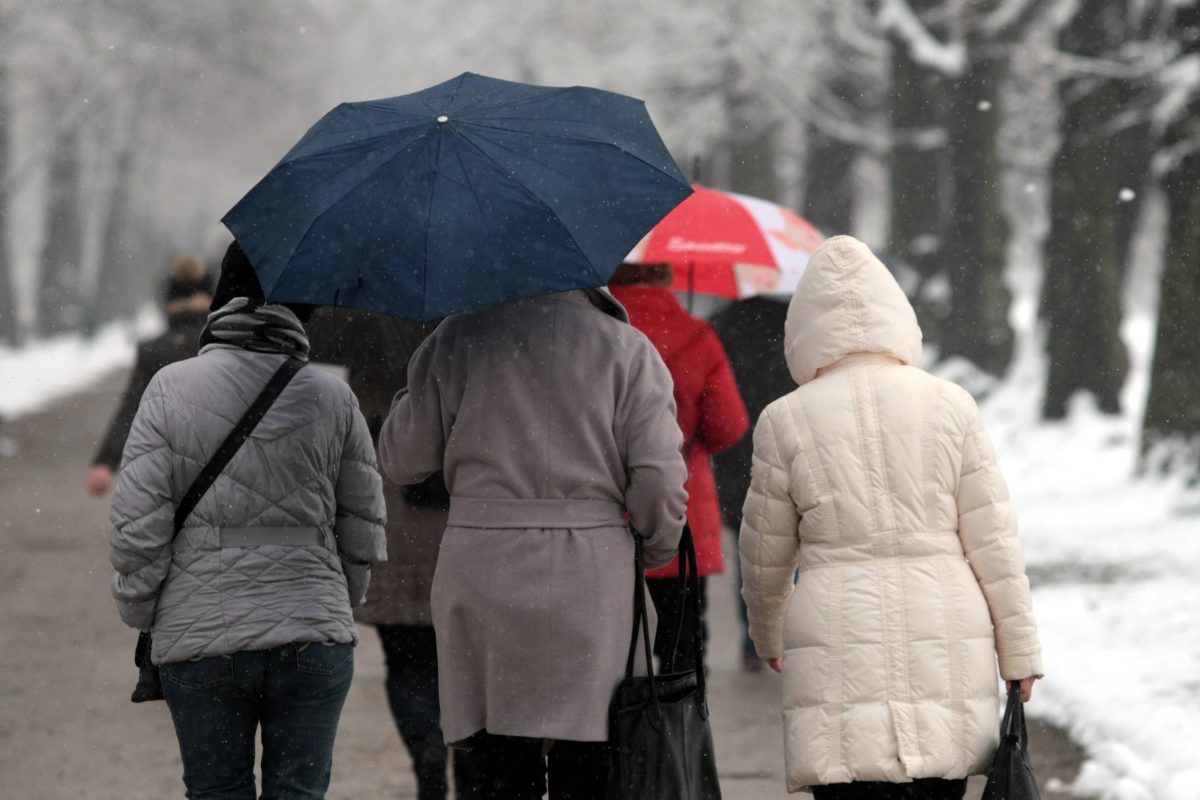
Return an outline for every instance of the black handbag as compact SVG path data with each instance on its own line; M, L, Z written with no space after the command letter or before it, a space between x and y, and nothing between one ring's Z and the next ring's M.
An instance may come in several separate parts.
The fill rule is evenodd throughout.
M1007 704L1000 731L1001 741L987 776L987 781L982 794L982 800L1040 800L1040 795L1028 749L1028 736L1019 682L1013 682L1009 686Z
M177 507L174 517L174 536L177 536L187 518L233 456L247 439L279 395L306 362L288 357L271 377L267 384L198 475ZM137 682L130 698L132 702L137 703L164 699L159 670L151 661L152 638L150 631L140 631L135 648L134 663L139 671Z
M624 678L617 688L609 710L610 762L608 800L721 800L706 692L700 617L697 558L690 530L686 526L680 542L680 589L689 584L691 590L685 596L685 613L694 618L694 670L655 676L646 604L643 539L634 531L635 553L634 620ZM647 675L635 677L632 673L640 634L644 647Z

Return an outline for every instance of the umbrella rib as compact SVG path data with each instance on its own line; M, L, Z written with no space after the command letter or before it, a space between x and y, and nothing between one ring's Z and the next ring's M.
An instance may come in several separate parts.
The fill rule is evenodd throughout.
M458 92L466 78L468 73L464 73L459 76L450 96L450 104L453 104ZM443 113L443 112L436 109L422 96L421 102L430 112L436 115Z
M304 234L298 239L288 255L289 261L300 248L318 222L347 196L361 186L364 180L374 176L378 172L393 161L405 149L402 148L379 164L360 180L346 190L328 204L318 213L314 217L305 230ZM268 296L277 288L283 276L283 270L273 284L270 291L265 292ZM427 137L423 149L429 147L429 141ZM346 170L342 169L337 173L340 174Z
M556 211L553 218L567 234L576 250L584 259L593 275L599 277L591 263L584 253L570 228L560 220ZM512 177L512 183L531 198L547 208L552 209L549 203L522 182ZM503 165L467 137L460 137L477 152L497 167L503 175L506 171Z
M486 223L488 219L477 194L469 172L461 157L461 153L455 148L455 157L462 171L472 198L475 202L481 219Z
M454 111L461 121L461 114L465 111L476 108L485 102L492 101L492 105L484 107L493 109L506 108L514 108L530 102L547 100L571 90L571 87L566 87L549 94L542 94L511 102L505 105L495 105L496 101L502 100L504 95L496 96L485 96ZM505 90L504 94L512 93L519 86ZM466 122L471 122L468 117Z
M675 177L661 167L648 161L643 158L612 142L538 132L525 131L496 125L491 125L470 121L465 123L476 127L502 131L529 136L558 140L567 142L598 145L613 148L661 173L673 178ZM573 122L575 120L565 120Z
M424 229L424 248L422 270L422 314L427 314L428 291L426 290L428 285L429 248L430 224L432 217L434 195L437 184L437 168L442 147L442 138L440 134L437 138L437 148L433 160L434 170L433 177L430 182L429 198Z
M300 154L290 158L286 156L278 163L276 167L288 164L294 164L309 159L359 148L376 139L382 139L396 134L405 129L405 125L395 125L375 135L325 148L315 152ZM413 122L409 127L413 128L428 127L428 121ZM365 126L349 131L351 133L367 129L375 126Z

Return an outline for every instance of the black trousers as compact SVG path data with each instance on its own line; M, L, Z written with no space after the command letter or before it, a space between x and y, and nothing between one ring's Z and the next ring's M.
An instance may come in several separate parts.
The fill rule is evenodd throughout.
M689 618L685 613L685 607L675 578L646 580L647 587L658 617L658 625L653 649L661 669L665 670L676 640L676 630L680 631L673 672L686 671L696 668L692 643L697 621ZM702 639L707 645L708 633L706 618L706 578L699 578L700 618L698 622Z
M445 800L448 794L447 765L449 760L440 725L436 645L433 626L377 625L387 667L386 687L389 705L402 740L412 759L418 787L418 800ZM475 800L474 788L478 782L471 767L469 754L460 750L454 754L453 763L457 799L462 800Z
M547 757L543 755L543 741L539 739L503 736L480 732L468 738L462 745L468 752L478 777L480 790L476 796L482 800L536 800L545 796L548 778L550 800L602 800L606 797L609 753L607 742L555 741Z
M854 782L813 787L814 800L962 800L966 791L967 783L966 779L956 779L952 780L931 778L914 780L910 783L864 782Z

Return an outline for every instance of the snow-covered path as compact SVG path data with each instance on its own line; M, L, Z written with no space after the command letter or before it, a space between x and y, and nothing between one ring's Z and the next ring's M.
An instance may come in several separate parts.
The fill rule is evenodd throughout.
M180 796L178 753L164 706L133 706L127 699L134 673L130 652L135 636L119 622L108 594L106 503L86 497L82 482L92 450L115 403L124 377L120 371L5 425L16 452L0 456L0 555L0 796L47 800L65 797L112 798ZM774 674L752 675L737 670L737 628L730 575L710 581L712 716L724 796L729 800L765 800L785 797L778 678ZM415 797L409 765L385 707L382 656L373 632L364 627L356 661L356 676L340 727L331 798ZM1074 779L1080 755L1058 731L1034 721L1030 728L1042 783ZM1064 795L1045 791L1044 800L1061 800ZM977 798L981 781L975 780L970 798Z
M1039 686L1029 713L1067 729L1091 756L1072 788L1081 793L1113 800L1195 800L1200 797L1200 628L1193 619L1200 604L1200 516L1179 507L1180 489L1172 480L1131 478L1137 447L1135 418L1102 418L1081 401L1066 422L1036 423L1036 383L1027 372L989 389L965 371L953 375L951 364L941 370L987 395L981 403L1016 503L1046 654L1048 676ZM132 357L130 327L107 330L90 343L68 338L21 353L0 351L0 413L12 418L49 406L82 410L79 400L60 401ZM732 782L763 789L779 780L779 748L769 714L773 689L727 671L736 656L732 645L715 644L714 690L723 694L713 705L727 704L731 726L717 734L720 746L742 763L729 765ZM73 441L56 455L67 468L61 491L82 493L82 478L90 442ZM714 627L733 625L729 586L717 579L712 587ZM98 436L117 381L114 375L103 380L102 402L92 408L94 436ZM18 424L0 430L0 459ZM102 552L97 552L89 569L103 567ZM20 479L21 470L9 470L9 480ZM21 453L10 456L8 466L21 461ZM137 327L153 329L151 318Z
M1048 671L1030 711L1064 727L1088 752L1090 758L1073 788L1079 793L1111 800L1197 800L1200 796L1200 624L1200 515L1182 505L1179 482L1161 478L1133 479L1138 447L1136 413L1117 419L1097 414L1082 397L1066 422L1035 424L1037 398L1032 381L1014 378L981 403L1017 507ZM1136 390L1129 404L1136 411Z

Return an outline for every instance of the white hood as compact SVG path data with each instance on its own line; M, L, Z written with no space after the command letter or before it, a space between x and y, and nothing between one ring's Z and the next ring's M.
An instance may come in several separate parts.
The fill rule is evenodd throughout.
M922 337L915 313L905 294L889 271L865 244L852 237L842 235L827 239L813 254L790 303L785 328L785 354L791 374L799 385L809 382L823 369L852 354L869 353L888 355L907 365L919 365Z

